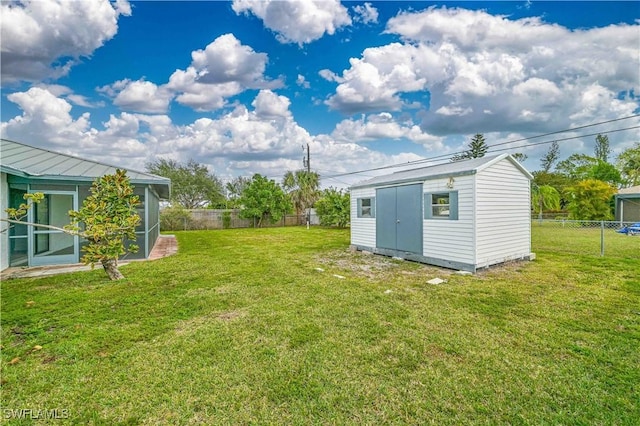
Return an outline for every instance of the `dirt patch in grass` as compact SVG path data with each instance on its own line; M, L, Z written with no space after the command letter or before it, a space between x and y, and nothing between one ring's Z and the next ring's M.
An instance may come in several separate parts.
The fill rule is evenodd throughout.
M219 315L216 317L220 320L226 321L230 321L240 317L244 316L244 312L240 311L229 311L231 312L226 312Z
M315 257L315 259L322 268L326 268L331 267L349 271L357 276L365 277L371 280L378 280L387 278L398 274L408 276L419 276L423 277L432 276L448 276L455 272L455 271L410 261L400 260L385 256L372 254L372 253L347 250L342 249L329 251Z
M365 277L371 280L379 280L397 276L418 277L439 277L445 279L459 271L407 260L397 259L364 251L353 251L349 249L339 249L325 252L316 256L315 259L321 269L334 268L350 272L359 277ZM522 260L512 260L475 271L474 277L483 281L492 279L497 276L501 277L522 272L534 262Z

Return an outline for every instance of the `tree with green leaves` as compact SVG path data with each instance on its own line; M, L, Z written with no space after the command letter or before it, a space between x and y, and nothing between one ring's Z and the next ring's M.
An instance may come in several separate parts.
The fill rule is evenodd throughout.
M511 155L514 159L520 163L521 163L525 162L528 158L528 155L520 152L516 152L518 153L511 154Z
M24 220L29 209L44 198L43 193L24 194L25 201L17 208L5 209L9 218L1 220L14 224L20 224L59 231L86 239L89 243L82 248L84 254L82 260L85 264L89 264L93 267L95 263L101 263L108 277L112 280L118 280L124 278L118 268L118 258L124 254L137 252L139 246L127 242L136 240L135 229L141 220L136 209L139 203L139 197L135 195L129 179L126 175L126 171L118 169L115 174L102 176L94 181L90 189L91 195L84 200L81 208L77 211L68 211L72 222L64 227L32 223Z
M617 165L620 171L623 184L623 186L633 186L640 185L640 141L634 146L623 151L617 158Z
M558 163L556 170L574 181L578 181L586 179L591 169L596 166L598 162L595 158L585 154L572 154L566 159Z
M543 172L549 173L553 166L559 158L559 145L557 141L553 141L547 152L541 159L541 167Z
M320 195L320 177L318 173L304 170L298 170L294 172L288 171L284 174L282 186L289 196L298 215L302 214L307 209L312 207Z
M590 169L586 176L589 179L594 179L602 181L607 183L613 186L619 186L622 182L622 178L620 173L617 168L613 165L607 162L598 159L598 163Z
M613 185L619 185L622 180L620 173L613 165L600 159L583 154L573 154L566 159L560 162L556 169L573 181L580 181L588 179L595 179Z
M329 226L346 227L350 221L350 194L334 188L330 188L323 191L321 197L316 201L315 208L320 220L320 224L324 226Z
M279 221L292 207L289 199L280 186L273 180L271 180L259 174L255 174L243 192L239 200L241 206L240 217L244 218L257 220L257 227L261 227L263 221L268 219L273 223Z
M533 191L535 191L535 186L551 186L560 194L560 203L559 210L564 209L568 202L566 195L566 189L575 182L562 173L554 172L534 171L533 174L534 178L532 184Z
M611 199L617 191L610 185L597 179L588 179L576 183L572 187L568 188L569 198L568 211L569 209L570 219L583 220L609 220L613 217L611 209Z
M594 157L602 161L603 162L608 163L608 159L610 152L610 146L608 136L599 134L596 137L595 142Z
M487 152L489 148L485 141L483 134L477 134L472 137L469 145L469 149L459 154L454 155L451 160L452 162L464 160L468 159L479 158L483 157Z
M118 169L115 174L103 176L95 180L90 190L91 195L84 200L81 208L77 211L70 211L71 224L66 228L82 235L90 243L82 248L85 253L81 260L86 264L93 265L100 262L111 280L118 280L124 278L118 269L118 258L129 252L134 253L138 251L138 246L134 244L125 245L128 240L136 241L135 229L141 220L136 209L140 201L126 175L126 171Z
M554 187L547 185L537 185L533 182L532 187L532 205L533 211L539 215L539 219L542 220L543 210L559 210L560 208L561 197L559 192Z
M227 193L228 208L234 208L239 207L238 201L246 187L248 186L251 181L249 177L239 176L228 182L225 186Z
M147 164L146 168L148 172L171 179L171 201L178 204L186 209L195 209L224 203L223 187L221 181L212 173L210 173L207 167L192 160L185 164L172 160L161 159Z

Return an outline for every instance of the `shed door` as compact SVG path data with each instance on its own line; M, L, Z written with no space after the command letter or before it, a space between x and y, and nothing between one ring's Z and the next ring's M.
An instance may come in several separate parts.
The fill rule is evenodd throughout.
M376 194L376 247L408 252L422 255L422 184L411 185L377 189Z

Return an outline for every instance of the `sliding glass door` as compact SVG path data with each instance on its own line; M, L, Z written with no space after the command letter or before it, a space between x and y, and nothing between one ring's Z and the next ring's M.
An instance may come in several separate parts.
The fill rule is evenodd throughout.
M70 222L68 211L76 209L77 205L77 196L75 192L52 191L37 191L45 193L44 199L30 210L31 222L36 225L29 229L30 248L29 253L29 264L33 266L56 264L75 263L79 262L78 251L78 238L51 227L62 228Z

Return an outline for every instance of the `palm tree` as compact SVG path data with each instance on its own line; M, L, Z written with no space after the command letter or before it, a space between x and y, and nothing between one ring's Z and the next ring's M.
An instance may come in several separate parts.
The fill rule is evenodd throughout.
M283 178L283 188L289 195L298 215L301 215L306 209L311 208L320 196L320 177L318 173L304 170L293 171L287 171Z
M539 220L542 220L543 210L560 210L560 194L554 187L547 185L538 185L533 182L532 189L532 205L534 212L539 213Z

